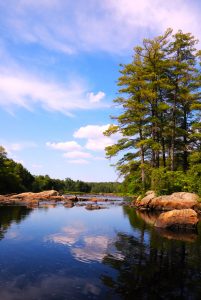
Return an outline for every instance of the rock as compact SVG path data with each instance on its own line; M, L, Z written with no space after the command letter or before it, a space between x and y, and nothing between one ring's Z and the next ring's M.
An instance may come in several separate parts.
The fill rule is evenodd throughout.
M8 200L8 198L4 195L0 195L0 202L3 202Z
M88 199L83 197L78 197L78 201L88 201Z
M145 197L141 199L140 195L134 203L135 203L135 207L136 206L140 208L140 207L144 207L148 206L151 200L156 197L156 193L153 191L148 191L147 193L146 191Z
M63 196L53 196L52 195L51 200L57 201L55 202L60 201L65 201L65 197Z
M79 207L84 206L86 206L86 203L76 203L75 206Z
M88 200L96 203L98 202L98 199L95 197L91 198Z
M90 210L103 209L107 207L97 205L89 204L88 204L84 207L88 210Z
M151 190L147 191L145 194L145 196L148 196L154 194L155 196L155 191Z
M69 202L65 202L64 206L68 208L70 208L74 207L75 204L71 201L67 201Z
M201 214L201 202L199 202L194 206L194 210L199 214Z
M36 206L38 205L39 201L63 201L66 199L62 196L59 196L59 194L57 191L53 190L48 190L50 191L45 191L37 193L29 192L11 195L7 196L8 195L4 196L5 195L0 196L0 201L1 203L10 204L22 204Z
M30 192L18 194L10 197L10 199L26 199L24 198L28 199L30 198L34 199L38 198L43 199L48 199L55 196L59 196L59 193L57 191L53 190L48 190L50 191L45 191L37 193Z
M66 196L64 197L65 201L69 202L67 201L70 201L77 202L78 200L77 196Z
M135 206L140 209L160 210L164 210L183 209L193 208L197 205L199 198L199 196L193 193L181 192L177 192L179 193L174 193L171 195L167 195L156 197L155 198L153 193L150 193L142 199L138 201L136 201Z
M197 213L193 210L191 209L183 209L181 210L174 210L170 211L160 214L160 215L156 221L155 226L156 227L160 228L179 229L184 229L189 230L196 229L197 224L199 220L198 219Z

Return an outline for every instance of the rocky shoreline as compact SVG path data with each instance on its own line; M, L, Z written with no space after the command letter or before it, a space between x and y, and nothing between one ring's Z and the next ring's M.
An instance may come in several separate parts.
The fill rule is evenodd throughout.
M24 205L30 207L37 207L42 205L43 207L47 207L50 205L54 205L59 202L62 203L66 207L71 208L76 205L77 206L86 206L85 208L89 210L100 209L104 208L106 207L97 203L102 202L106 202L110 201L107 197L101 196L95 197L94 195L90 197L67 195L59 195L58 191L52 190L48 190L50 191L45 191L37 193L30 192L17 194L1 195L0 196L0 204L3 205ZM92 204L87 204L87 202L92 202ZM77 202L82 202L84 203L79 203Z
M152 224L157 228L176 230L196 230L198 221L198 215L201 214L201 202L199 202L199 196L193 193L180 192L169 195L157 196L154 191L148 191L143 198L139 197L131 203L131 206L135 207L139 213L145 211L159 213ZM88 196L88 197L68 195L60 195L54 190L53 190L36 193L29 192L25 193L4 195L0 195L0 205L24 205L32 208L41 206L45 207L54 206L58 203L62 203L65 207L70 208L77 206L84 206L88 210L102 209L107 207L104 204L109 201L112 203L107 197L101 196ZM120 205L125 205L121 201ZM103 204L99 203L103 201Z
M154 191L148 191L144 198L138 197L133 203L133 205L137 210L142 211L162 212L155 220L152 225L158 228L164 229L181 230L185 230L196 231L198 222L199 221L198 216L201 212L201 204L199 201L199 196L193 193L184 192L180 192L174 193L170 195L157 196Z

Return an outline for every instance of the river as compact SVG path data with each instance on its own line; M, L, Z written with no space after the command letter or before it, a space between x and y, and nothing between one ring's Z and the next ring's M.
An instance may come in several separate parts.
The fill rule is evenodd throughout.
M173 232L156 230L153 226L155 215L136 212L134 208L112 204L103 209L88 211L84 206L68 208L60 204L31 209L21 206L0 206L0 300L37 300L122 299L201 299L201 225L198 226L198 233L183 233L177 234Z

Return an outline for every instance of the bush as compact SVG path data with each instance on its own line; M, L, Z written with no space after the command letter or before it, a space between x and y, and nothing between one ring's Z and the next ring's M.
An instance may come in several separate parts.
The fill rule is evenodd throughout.
M187 177L185 173L181 171L169 171L168 172L166 168L158 168L160 169L155 169L152 171L151 178L151 189L155 191L158 195L170 194L174 192L187 191L188 191L188 182Z
M200 195L201 197L201 164L194 164L196 165L192 165L187 173L188 187L188 191L190 192L194 192Z

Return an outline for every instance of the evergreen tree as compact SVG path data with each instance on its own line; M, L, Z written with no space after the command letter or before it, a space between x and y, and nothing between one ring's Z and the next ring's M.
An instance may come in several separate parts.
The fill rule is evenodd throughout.
M189 167L189 158L198 146L198 152L200 152L198 140L201 136L201 129L199 112L201 107L200 96L201 75L199 65L200 52L195 49L197 41L190 33L184 34L181 30L172 36L172 30L168 29L163 35L152 39L144 39L142 46L135 47L133 61L129 64L121 65L121 75L118 81L119 91L120 96L113 100L120 107L120 115L111 118L116 121L116 125L111 125L105 133L108 136L118 132L121 134L122 138L115 144L106 148L106 154L108 158L115 156L120 152L123 152L123 156L116 164L117 168L121 174L125 175L126 181L130 184L132 178L134 180L133 184L139 186L139 175L141 179L141 188L150 187L152 179L150 170L154 170L163 167L164 172L168 170L173 171L182 170L187 171Z

